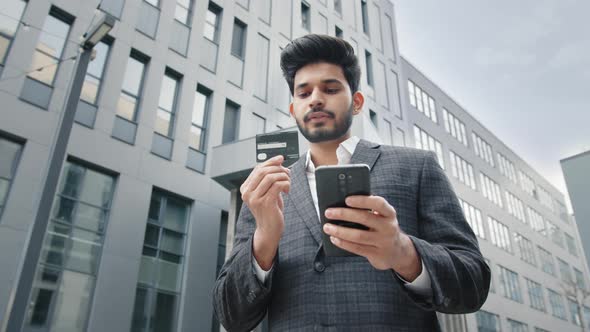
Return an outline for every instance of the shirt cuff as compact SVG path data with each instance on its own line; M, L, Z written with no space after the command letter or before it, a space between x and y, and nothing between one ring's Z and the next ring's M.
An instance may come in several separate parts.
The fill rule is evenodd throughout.
M274 263L268 271L263 270L258 263L255 258L256 257L252 257L252 264L255 271L255 273L259 281L263 284L265 284L268 278L268 276L272 270L274 266Z
M413 281L409 282L402 277L396 272L396 276L403 282L405 287L409 290L415 293L424 297L428 298L432 297L432 290L431 281L429 273L426 268L422 260L422 270L419 276Z

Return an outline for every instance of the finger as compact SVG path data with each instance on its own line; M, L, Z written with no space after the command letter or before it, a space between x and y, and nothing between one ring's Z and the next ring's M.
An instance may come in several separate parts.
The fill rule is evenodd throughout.
M369 196L356 195L354 196L350 196L346 198L345 203L350 207L356 208L369 209L377 212L381 215L385 217L395 217L396 213L395 209L389 204L385 198L378 196L373 195Z
M263 197L263 199L275 199L280 196L280 192L283 192L288 193L290 189L290 180L286 180L288 181L278 181L274 182L266 193Z
M378 233L366 230L355 229L348 227L335 225L330 223L326 223L323 228L325 233L336 238L349 242L368 246L375 247L376 242L376 236Z
M331 236L330 239L333 244L342 249L346 250L350 252L367 258L372 255L374 251L374 247L364 245L351 242L344 240Z
M244 188L243 193L256 190L260 183L266 175L276 173L284 173L288 175L290 174L290 170L278 165L273 166L259 167L255 169L247 179L248 183Z
M257 165L257 167L264 167L272 165L281 165L284 160L284 158L282 155L278 155L274 157L267 160L262 163Z
M288 175L284 173L273 173L271 174L267 174L262 180L259 184L257 188L253 192L253 197L260 197L264 196L271 186L276 182L287 181L291 181Z
M372 213L370 210L353 208L330 208L325 210L325 216L330 219L335 220L340 220L353 222L361 224L369 228L374 229L381 229L384 225L383 216Z

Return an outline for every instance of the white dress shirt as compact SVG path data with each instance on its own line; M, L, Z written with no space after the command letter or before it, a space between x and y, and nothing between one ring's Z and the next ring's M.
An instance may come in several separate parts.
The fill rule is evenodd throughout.
M419 276L412 282L408 282L396 273L397 277L404 282L405 287L414 292L425 297L431 297L432 293L431 282L429 274L422 261L422 270ZM336 151L337 159L339 165L349 164L352 156L360 140L357 136L352 136L340 144ZM312 161L310 151L306 152L306 160L305 164L307 177L314 205L317 214L320 221L316 187L315 170L315 166ZM266 271L262 269L255 259L252 259L257 278L263 283L266 282L267 278L273 267L270 270Z

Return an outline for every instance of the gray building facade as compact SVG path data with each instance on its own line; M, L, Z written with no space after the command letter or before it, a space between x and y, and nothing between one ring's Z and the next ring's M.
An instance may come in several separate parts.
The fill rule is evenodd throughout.
M401 58L397 43L394 6L387 0L94 0L3 0L0 5L0 267L0 330L4 330L15 305L27 304L23 331L214 331L218 329L212 313L211 292L218 269L231 248L236 214L241 204L238 188L255 164L255 134L297 128L288 113L290 94L279 69L279 53L293 39L311 32L338 36L352 43L363 70L361 89L367 97L363 114L353 122L353 134L372 141L435 150L452 182L494 272L494 289L480 314L440 316L447 331L483 331L493 325L518 331L518 322L551 331L572 330L577 322L560 286L568 272L588 284L587 269L580 253L580 238L574 221L568 217L560 193L418 70ZM96 48L96 56L88 69L50 219L42 244L28 241L69 83L72 76L79 39L103 10L119 18L113 30ZM28 298L14 298L27 248L42 250ZM306 150L305 140L300 136L300 153Z
M580 331L584 318L586 327L590 326L590 302L582 303L581 299L574 300L576 289L589 289L588 267L583 255L580 234L574 219L567 213L564 195L560 192L443 90L402 56L402 72L405 83L408 122L415 147L436 152L441 166L451 181L463 207L464 213L478 238L481 250L492 270L492 284L488 299L479 312L465 315L440 315L441 325L448 331Z
M577 222L584 252L587 264L590 265L590 207L588 203L590 200L590 176L588 175L590 168L590 151L586 151L581 153L571 156L560 161L562 170L570 198L575 218Z

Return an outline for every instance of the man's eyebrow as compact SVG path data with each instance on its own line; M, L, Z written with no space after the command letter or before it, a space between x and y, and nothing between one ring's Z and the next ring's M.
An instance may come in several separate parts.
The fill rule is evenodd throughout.
M342 85L342 83L341 81L337 79L332 78L330 79L325 79L321 81L324 84L336 83ZM309 85L309 83L305 82L303 83L301 83L296 86L296 89L303 88Z
M322 80L322 83L328 84L331 83L337 83L341 85L342 85L342 82L340 80L336 79L324 79L326 80Z

